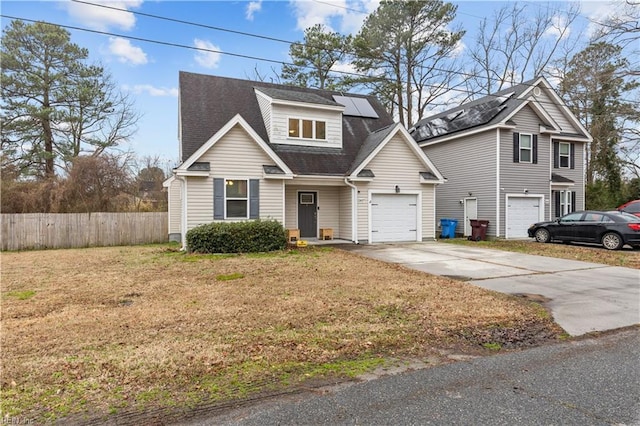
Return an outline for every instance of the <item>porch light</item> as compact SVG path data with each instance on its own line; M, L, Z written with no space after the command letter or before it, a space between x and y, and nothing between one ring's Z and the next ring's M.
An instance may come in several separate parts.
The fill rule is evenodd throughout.
M400 193L400 188L397 184L395 187L395 193Z

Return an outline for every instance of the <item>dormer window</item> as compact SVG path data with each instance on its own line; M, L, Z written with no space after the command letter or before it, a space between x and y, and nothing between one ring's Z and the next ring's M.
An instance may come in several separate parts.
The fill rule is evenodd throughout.
M293 118L289 118L288 138L312 139L319 140L326 140L326 121L321 121Z

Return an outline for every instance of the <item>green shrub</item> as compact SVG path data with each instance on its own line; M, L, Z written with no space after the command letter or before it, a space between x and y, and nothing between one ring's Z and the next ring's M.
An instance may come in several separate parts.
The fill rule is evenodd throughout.
M188 231L186 237L187 247L190 252L205 253L240 253L263 252L280 250L286 247L286 237L284 227L278 222L274 220L256 220L254 221L232 222L219 222L202 225Z

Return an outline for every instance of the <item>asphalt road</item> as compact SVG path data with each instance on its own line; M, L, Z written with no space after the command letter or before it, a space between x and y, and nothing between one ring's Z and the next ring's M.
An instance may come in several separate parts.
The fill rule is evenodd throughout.
M197 425L430 425L640 425L640 328L636 327L593 337L521 351L457 362L314 391L266 400L252 405L214 414L205 419L184 424Z

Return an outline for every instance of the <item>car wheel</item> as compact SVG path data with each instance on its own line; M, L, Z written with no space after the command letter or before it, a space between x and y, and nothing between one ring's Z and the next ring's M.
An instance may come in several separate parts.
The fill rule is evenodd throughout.
M623 242L621 238L618 234L613 232L610 232L603 235L602 240L602 244L606 249L611 250L618 250L623 246Z
M548 230L543 228L538 228L535 232L534 236L536 241L542 243L546 243L550 242L550 234Z

